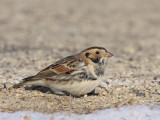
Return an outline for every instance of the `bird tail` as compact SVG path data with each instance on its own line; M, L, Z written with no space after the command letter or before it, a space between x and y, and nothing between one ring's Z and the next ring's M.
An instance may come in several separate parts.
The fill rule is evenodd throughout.
M25 78L22 80L23 81L17 84L13 85L13 88L19 88L29 81L33 81L31 80L35 77L34 76L30 76L30 77Z

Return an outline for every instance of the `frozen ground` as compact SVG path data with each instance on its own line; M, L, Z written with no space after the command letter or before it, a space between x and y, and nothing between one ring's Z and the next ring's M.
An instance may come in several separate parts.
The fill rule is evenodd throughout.
M52 114L44 114L37 112L30 112L26 111L13 113L0 113L0 120L37 120L78 120L76 119L81 120L160 120L160 107L151 105L149 106L141 105L138 105L134 106L128 106L122 107L119 109L114 108L112 109L108 109L97 111L93 113L89 114L85 114L79 115L71 113L66 113L60 112Z

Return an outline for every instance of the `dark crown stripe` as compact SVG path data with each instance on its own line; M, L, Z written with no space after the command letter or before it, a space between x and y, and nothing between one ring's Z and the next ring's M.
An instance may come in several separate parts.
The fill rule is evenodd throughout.
M87 50L94 49L102 49L106 51L106 49L102 47L98 47L94 46L95 47L91 47L84 50L82 52Z

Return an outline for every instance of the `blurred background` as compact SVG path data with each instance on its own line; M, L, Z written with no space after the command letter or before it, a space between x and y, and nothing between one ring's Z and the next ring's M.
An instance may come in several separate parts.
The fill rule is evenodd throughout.
M131 75L137 71L137 74L144 74L143 72L149 76L154 77L158 75L160 60L159 51L160 53L160 1L158 0L0 0L0 67L2 68L0 71L0 79L4 81L11 78L16 80L37 72L37 71L61 58L81 51L82 50L92 46L99 46L104 47L109 51L113 53L114 55L108 66L111 77L114 74L127 74ZM20 78L17 78L18 74Z

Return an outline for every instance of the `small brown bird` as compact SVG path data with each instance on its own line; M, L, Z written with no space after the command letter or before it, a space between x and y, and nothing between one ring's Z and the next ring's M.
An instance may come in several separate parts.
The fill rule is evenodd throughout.
M58 61L56 63L49 66L38 73L34 76L29 76L31 77L24 78L22 82L13 86L15 88L19 87L23 85L43 86L48 87L56 94L64 95L69 94L73 95L74 96L79 96L84 95L93 91L96 87L100 85L101 79L100 81L99 77L104 75L105 67L107 63L108 58L112 56L114 56L104 48L102 47L91 47L87 49L86 49L79 53L75 55L69 56Z

